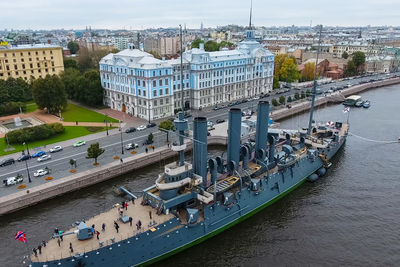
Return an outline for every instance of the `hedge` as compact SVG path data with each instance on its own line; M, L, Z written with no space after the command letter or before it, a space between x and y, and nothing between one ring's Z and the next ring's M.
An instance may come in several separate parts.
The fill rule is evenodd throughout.
M11 115L16 114L20 112L20 106L23 112L26 110L26 104L22 102L8 102L0 105L0 115Z
M65 130L64 126L59 123L52 123L50 124L45 124L32 127L29 127L17 130L12 131L7 133L6 136L8 139L9 143L14 144L21 144L24 142L29 142L41 140L46 139L53 136L64 132Z

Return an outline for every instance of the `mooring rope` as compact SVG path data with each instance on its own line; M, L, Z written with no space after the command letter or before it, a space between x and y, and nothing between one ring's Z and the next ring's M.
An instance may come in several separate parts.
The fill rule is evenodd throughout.
M351 135L362 140L376 143L384 143L388 144L392 143L396 143L400 142L400 137L399 140L394 141L390 141L376 140L371 139L360 136L353 133L349 132L349 135Z

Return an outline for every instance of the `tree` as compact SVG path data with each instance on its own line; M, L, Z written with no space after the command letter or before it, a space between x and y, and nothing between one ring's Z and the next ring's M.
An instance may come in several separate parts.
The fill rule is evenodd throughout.
M311 93L310 89L307 89L306 91L306 95L308 98L311 94Z
M69 99L80 101L80 96L82 93L81 87L82 83L82 76L78 69L72 68L66 68L60 75L60 77L65 86L65 90Z
M73 169L74 164L75 166L76 161L74 159L70 159L69 164L71 165L71 169Z
M303 70L301 74L302 76L302 80L305 81L309 81L313 80L314 76L315 67L315 63L313 62L308 62L310 63L306 63Z
M194 40L191 45L192 48L199 48L200 44L200 43L204 43L204 41L199 38L198 38Z
M227 47L229 48L234 46L234 44L230 42L226 41L222 41L217 45L219 45L219 49L224 48L222 47Z
M282 66L279 72L279 80L281 80L287 82L293 82L296 80L300 79L300 75L296 64L293 58L286 58L284 62L283 61Z
M154 58L160 59L163 57L160 56L158 52L154 51L150 51L148 52L154 56Z
M79 47L78 43L71 41L67 44L68 49L70 50L71 54L75 54L79 51Z
M350 56L349 55L345 50L342 54L342 58L345 59L346 59Z
M147 138L147 139L150 143L153 142L154 137L152 133L150 133Z
M83 74L83 79L84 77L83 84L83 89L84 97L82 98L86 104L93 106L98 106L102 105L103 102L104 90L101 84L100 74L98 70L89 70Z
M280 96L279 99L279 103L281 104L285 104L285 96Z
M58 75L48 75L44 78L40 78L36 80L32 83L32 87L33 95L35 101L39 108L42 109L47 108L47 111L52 114L56 114L60 111L64 110L67 105L67 97L64 84Z
M279 105L277 100L274 98L273 97L272 101L271 101L273 106L278 106Z
M273 89L278 89L280 88L279 83L279 77L278 75L274 75L273 82Z
M300 96L302 99L306 97L305 91L302 91Z
M98 141L97 143L91 144L89 148L87 150L87 158L93 158L95 161L94 165L97 165L97 159L100 155L104 153L105 149L101 148L100 147Z
M78 69L77 61L73 59L68 58L64 58L64 69L71 68Z
M352 61L354 60L350 60L349 62L348 60L347 66L345 72L345 76L351 76L355 75L356 71L356 66L354 62Z
M210 40L211 41L207 41L204 45L205 52L206 51L210 52L215 51L219 51L219 46L217 42Z
M173 122L169 120L164 120L166 121L162 121L159 125L159 129L163 131L166 131L167 135L167 142L169 142L169 131L170 131L174 130L174 126Z
M300 95L297 93L296 92L294 96L295 100L299 100L300 99Z
M289 103L293 101L291 96L288 96L287 101Z
M357 68L358 68L365 63L365 61L366 57L364 53L360 51L356 51L358 52L353 53L352 57L352 61L353 61L356 67Z

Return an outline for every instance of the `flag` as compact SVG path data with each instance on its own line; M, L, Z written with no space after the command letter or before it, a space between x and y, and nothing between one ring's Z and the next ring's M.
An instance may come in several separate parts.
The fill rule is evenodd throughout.
M26 233L22 231L18 231L15 235L15 240L18 240L24 243L28 242L27 241L26 237Z
M345 107L343 111L345 113L350 112L350 107Z

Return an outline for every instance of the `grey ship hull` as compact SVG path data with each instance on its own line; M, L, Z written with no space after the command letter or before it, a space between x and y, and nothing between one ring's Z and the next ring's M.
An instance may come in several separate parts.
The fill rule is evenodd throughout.
M253 215L262 209L276 201L303 183L308 177L319 169L324 166L323 161L318 157L313 160L305 157L293 166L263 179L261 188L258 192L254 192L245 187L243 187L237 197L238 201L233 205L229 207L222 205L216 205L210 204L204 208L204 217L205 219L193 225L181 225L179 218L174 218L162 224L157 226L157 231L152 232L148 231L137 235L133 237L99 249L64 259L45 262L34 262L30 265L35 267L50 266L131 266L147 264L160 260L201 242L221 232ZM346 137L342 137L338 143L333 143L327 148L320 151L326 154L328 159L333 157L346 141Z

